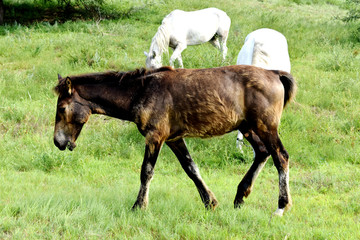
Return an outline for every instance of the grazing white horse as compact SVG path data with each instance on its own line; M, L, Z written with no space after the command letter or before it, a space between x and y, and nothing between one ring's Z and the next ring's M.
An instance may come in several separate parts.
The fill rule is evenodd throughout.
M163 19L162 23L159 27L157 32L154 36L150 48L149 53L144 52L147 57L146 62L146 67L152 69L162 67L162 54L168 51L168 47L170 47L174 50L170 60L170 66L174 67L174 61L177 59L181 68L183 68L183 63L181 53L189 45L196 45L211 41L209 42L222 52L223 59L225 59L227 52L227 48L226 43L231 23L229 16L223 11L216 8L209 8L190 12L179 10L173 11Z
M285 71L290 73L291 66L288 52L288 48L287 41L284 35L279 32L272 29L263 28L254 31L247 35L245 42L238 55L237 62L238 65L252 65L264 68L270 70L280 70ZM238 148L242 151L243 136L239 130L236 143Z

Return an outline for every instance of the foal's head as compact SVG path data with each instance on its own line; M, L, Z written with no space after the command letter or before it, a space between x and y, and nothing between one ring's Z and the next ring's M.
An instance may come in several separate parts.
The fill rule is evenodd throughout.
M91 114L91 110L88 102L80 97L72 85L72 80L68 77L63 79L60 75L58 76L59 82L55 89L58 95L55 127L54 136L54 143L60 150L64 150L67 148L72 151L76 146L75 142L80 133L83 126L87 121Z

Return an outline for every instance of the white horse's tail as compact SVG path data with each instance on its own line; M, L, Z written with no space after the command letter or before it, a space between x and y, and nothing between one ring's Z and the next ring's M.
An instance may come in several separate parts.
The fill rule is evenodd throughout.
M238 55L237 64L241 64L252 65L260 67L271 70L273 69L278 70L289 72L291 68L289 55L287 41L284 35L277 31L272 29L262 28L264 29L259 29L247 35L245 42Z
M164 22L158 27L158 30L154 36L150 47L150 53L154 50L160 54L161 56L164 52L168 53L168 49L170 38L170 34L169 29L166 23L167 22L162 21Z
M250 42L247 38L246 38L244 45L241 49L237 59L237 65L252 65L253 63L253 57L255 41L254 37Z

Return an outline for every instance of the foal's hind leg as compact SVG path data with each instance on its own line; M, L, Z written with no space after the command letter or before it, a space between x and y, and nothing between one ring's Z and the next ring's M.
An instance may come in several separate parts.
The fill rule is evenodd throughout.
M266 148L264 143L260 139L252 130L250 130L244 134L246 138L252 146L255 154L254 161L252 165L241 181L238 186L237 193L234 202L234 207L236 208L240 207L243 202L243 198L248 196L251 192L254 183L258 175L264 166L267 160L270 155Z
M273 213L276 215L282 216L284 211L290 208L292 204L289 187L289 156L282 143L277 132L276 128L272 128L272 130L264 131L257 129L257 134L265 146L267 150L271 155L278 172L279 176L279 192L278 209ZM270 127L267 129L271 129Z
M196 186L203 202L206 208L214 209L218 203L214 195L207 186L201 177L198 168L192 159L189 153L185 143L183 139L178 140L173 142L166 142L167 144L177 157L181 165L189 177L192 179Z
M272 140L269 145L269 149L271 149L271 154L279 175L279 194L278 209L273 213L276 215L282 216L285 210L289 209L292 204L292 200L290 195L289 182L289 156L282 143L277 133L271 137Z

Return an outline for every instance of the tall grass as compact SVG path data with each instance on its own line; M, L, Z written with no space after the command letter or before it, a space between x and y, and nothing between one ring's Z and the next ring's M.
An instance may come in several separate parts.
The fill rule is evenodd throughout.
M356 37L357 22L344 23L340 19L348 13L343 0L296 1L240 1L220 0L215 2L170 0L164 1L128 1L108 0L103 12L121 13L118 18L90 19L48 22L36 21L29 24L19 21L0 26L0 238L9 239L71 239L76 238L99 239L108 238L125 239L359 239L360 213L359 203L360 123L359 119L360 91L359 71L360 61L360 42ZM146 66L143 51L147 51L162 18L173 9L194 10L207 7L217 7L227 12L232 21L228 43L229 51L225 62L221 62L221 54L209 44L189 47L182 53L185 68L199 68L235 64L237 56L246 35L257 28L268 27L282 32L288 39L293 74L298 82L299 88L296 100L285 109L280 126L281 138L290 155L290 185L295 207L282 218L269 218L277 206L278 189L277 174L270 159L243 208L234 211L232 204L237 185L251 164L252 150L246 147L243 155L235 147L236 132L207 140L187 139L189 150L199 167L204 179L217 196L220 206L213 212L205 211L195 187L183 171L172 152L165 146L160 155L151 187L149 208L144 211L130 211L138 190L140 169L144 148L144 140L133 124L102 116L93 116L85 126L77 142L78 146L73 152L61 152L52 144L56 97L52 89L56 83L58 73L64 76L81 73L104 71L112 69L124 71Z

